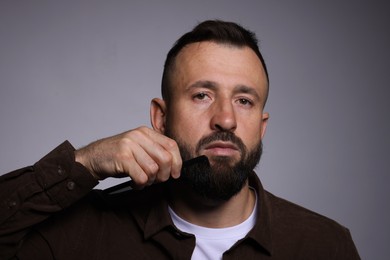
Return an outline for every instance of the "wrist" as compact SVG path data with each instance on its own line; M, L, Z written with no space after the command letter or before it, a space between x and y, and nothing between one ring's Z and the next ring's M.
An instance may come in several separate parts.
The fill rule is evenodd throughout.
M88 171L96 180L100 181L101 179L93 170L90 163L89 164L89 160L86 159L85 152L81 149L79 150L75 150L74 155L75 153L75 161L85 167Z

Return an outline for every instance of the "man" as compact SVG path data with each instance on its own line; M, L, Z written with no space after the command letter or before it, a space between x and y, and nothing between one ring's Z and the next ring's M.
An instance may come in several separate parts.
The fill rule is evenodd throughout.
M0 186L2 209L0 217L0 241L2 258L35 259L297 259L360 259L348 230L331 220L279 198L265 191L253 170L260 160L264 135L269 115L263 111L268 95L268 74L254 35L237 24L220 21L205 21L181 37L167 55L162 82L162 99L152 99L150 112L152 128L143 127L101 140L75 151L68 141L62 144L34 165L2 176ZM91 191L98 181L110 177L130 176L134 190L122 192ZM182 162L201 155L207 156L210 165L199 163L182 170Z

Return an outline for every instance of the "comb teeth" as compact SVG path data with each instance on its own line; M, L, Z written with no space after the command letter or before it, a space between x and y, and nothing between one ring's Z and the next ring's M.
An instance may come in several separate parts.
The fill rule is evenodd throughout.
M207 157L204 155L197 157L184 161L183 164L182 169L184 169L190 167L195 164L205 164L209 165L209 161Z

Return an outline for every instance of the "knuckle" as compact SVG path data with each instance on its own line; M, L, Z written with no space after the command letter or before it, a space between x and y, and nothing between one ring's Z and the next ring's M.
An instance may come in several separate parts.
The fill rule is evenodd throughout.
M133 133L140 136L147 135L149 130L146 126L141 126L137 128L132 131L132 133Z
M142 178L140 179L133 179L133 181L137 184L135 185L139 188L145 187L147 185L148 181L148 179L146 178Z
M167 164L171 163L173 158L171 154L167 152L165 152L161 154L161 163L165 165L166 164Z
M119 145L118 149L114 154L114 156L116 163L120 164L124 164L126 162L130 162L134 160L134 157L133 157L131 152L129 152L128 147L124 145L126 144L123 144Z
M177 144L176 141L175 141L172 139L168 139L167 142L167 147L171 150L173 150L177 148Z
M148 181L148 177L143 173L139 172L134 176L133 175L132 179L136 184L138 187L142 187L146 185L147 185Z
M118 150L121 152L127 150L130 146L131 148L132 143L131 139L125 138L120 138L118 141Z
M148 176L156 176L156 175L159 170L159 166L156 163L152 162L154 163L149 163L145 166L145 170Z
M141 137L147 135L148 135L149 129L145 126L140 126L125 133L125 135L130 136Z
M138 130L140 129L136 129L131 131L127 133L126 132L125 138L126 136L126 139L134 140L138 140L138 139L142 138L143 134L141 131Z
M157 181L160 182L164 182L168 180L170 176L167 174L159 174L157 178Z

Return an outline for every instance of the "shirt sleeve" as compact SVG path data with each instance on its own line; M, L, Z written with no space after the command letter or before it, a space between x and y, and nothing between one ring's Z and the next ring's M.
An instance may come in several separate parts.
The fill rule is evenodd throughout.
M344 234L343 238L342 236L339 237L340 241L339 241L337 250L335 256L331 259L344 259L359 260L361 259L359 255L358 251L354 243L350 232L348 228L344 228Z
M98 183L88 171L85 167L75 161L74 154L74 148L67 140L32 166L23 168L1 176L0 178L0 259L7 259L16 253L18 247L23 238L33 226L43 221L53 214L60 211L73 204L90 192Z

